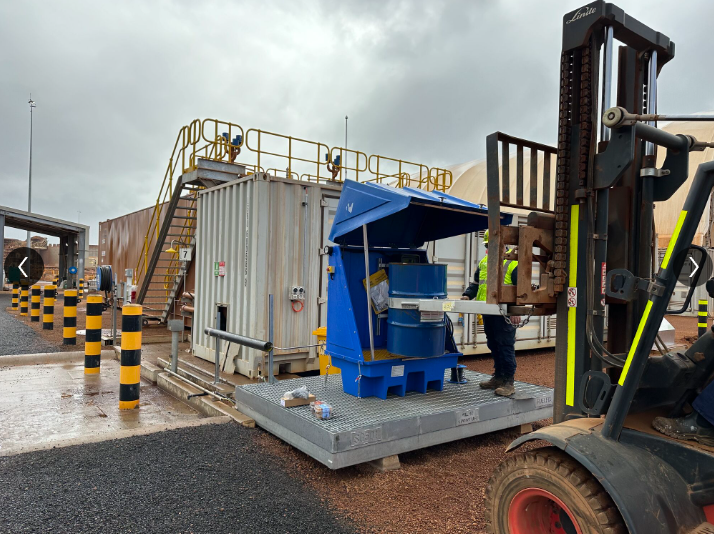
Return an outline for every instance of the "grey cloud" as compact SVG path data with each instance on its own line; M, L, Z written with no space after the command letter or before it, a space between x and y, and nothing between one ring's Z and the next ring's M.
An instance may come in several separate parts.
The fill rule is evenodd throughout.
M154 203L178 129L197 117L212 117L339 146L343 143L345 114L349 115L349 145L361 150L433 165L448 165L483 157L486 134L498 130L552 144L556 134L560 40L563 13L581 6L581 1L489 1L197 2L6 1L0 4L0 144L0 204L26 207L29 119L26 101L31 90L38 103L35 116L35 155L33 171L33 210L57 217L76 219L78 209L96 237L97 223ZM619 3L628 13L671 37L677 44L677 57L660 75L660 111L691 112L714 109L713 78L706 61L714 4L704 1L683 3L673 11L672 3L660 0L644 3L631 0Z

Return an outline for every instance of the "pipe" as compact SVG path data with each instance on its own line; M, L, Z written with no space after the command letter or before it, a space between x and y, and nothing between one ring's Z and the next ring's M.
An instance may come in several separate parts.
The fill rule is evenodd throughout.
M194 313L194 308L193 306L185 305L181 307L181 312Z
M167 368L164 368L164 372L169 373L169 374L178 378L194 387L195 387L210 395L211 395L221 400L225 400L230 402L235 405L235 401L228 397L215 392L213 392L191 381L177 373L174 372Z
M605 35L603 55L603 89L601 109L606 110L610 108L611 104L612 69L613 47L613 26L608 26L605 30ZM600 141L610 141L610 129L601 121Z
M677 151L688 151L690 146L694 139L686 136L674 135L652 126L642 123L635 124L635 135L639 138L670 150Z
M186 291L184 293L183 291L182 298L184 298L194 300L195 298L195 297L194 293Z
M275 382L274 373L274 353L273 349L274 333L274 297L272 293L269 296L269 343L270 347L269 354L269 383L272 384Z
M267 341L263 341L248 337L223 331L208 327L206 327L203 332L209 336L218 338L220 339L265 352L269 352L273 346L271 342Z
M363 223L362 227L363 231L364 253L366 278L367 307L368 324L370 347L371 361L375 361L372 319L371 298L371 290L370 283L369 262L368 241L367 230L367 225Z
M650 58L648 66L648 86L647 109L647 113L653 115L656 113L657 88L657 50L652 50L650 54ZM655 155L655 146L653 142L647 142L645 155ZM650 126L655 127L655 121L653 120L649 121Z

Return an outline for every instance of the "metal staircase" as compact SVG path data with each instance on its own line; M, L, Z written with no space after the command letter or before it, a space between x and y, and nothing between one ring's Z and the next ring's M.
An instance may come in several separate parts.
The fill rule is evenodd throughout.
M198 192L203 186L184 183L182 175L178 181L167 207L163 221L157 235L156 242L150 258L145 264L146 269L136 301L143 305L146 318L154 318L163 323L167 321L176 298L183 289L185 275L190 265L190 261L181 261L179 254L180 249L185 248L193 249L195 244L196 214L196 204ZM177 252L167 252L167 249L173 249Z
M157 207L155 222L150 228L151 234L145 237L144 257L140 259L137 272L141 281L136 301L144 306L144 320L154 320L164 324L169 318L175 301L179 300L184 289L184 281L193 258L197 221L197 205L198 195L201 190L234 180L246 174L245 166L199 159L193 170L185 173L178 178L168 201ZM190 260L182 262L180 250L191 249Z

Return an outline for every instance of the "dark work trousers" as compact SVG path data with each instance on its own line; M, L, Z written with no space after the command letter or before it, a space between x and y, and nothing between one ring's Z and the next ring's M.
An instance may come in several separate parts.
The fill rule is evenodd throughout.
M714 380L703 390L693 403L693 408L712 425L714 425Z
M502 316L498 315L483 315L483 321L484 329L487 339L487 345L492 355L494 362L495 376L500 378L511 379L514 377L517 366L515 352L515 340L516 328L508 324Z

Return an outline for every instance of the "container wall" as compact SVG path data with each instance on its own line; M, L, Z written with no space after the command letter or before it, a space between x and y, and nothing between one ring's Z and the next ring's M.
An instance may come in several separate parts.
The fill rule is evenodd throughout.
M140 258L147 229L153 214L154 206L113 219L110 219L99 223L99 234L98 265L110 265L120 284L127 281L125 274L126 269L135 269ZM194 291L195 269L195 261L189 265L186 278L186 290ZM173 308L173 317L177 318L181 317L180 309L182 305L177 298ZM167 204L163 204L159 227L160 228L166 213ZM154 236L154 243L148 252L149 259L156 245ZM161 259L165 260L169 259L171 255L165 254ZM178 210L177 214L186 215L185 210ZM185 321L187 326L190 326L191 320L187 317ZM137 284L137 272L132 283Z
M275 352L275 372L296 372L319 369L318 351L304 346L317 343L312 331L326 323L326 262L322 252L325 245L339 195L339 187L303 183L273 178L258 174L201 192L199 200L196 260L196 301L194 317L194 351L197 356L213 361L215 342L202 332L206 326L214 327L219 306L225 307L227 331L261 339L268 339L268 295L274 294L274 344L279 347L302 347ZM257 375L263 364L264 355L257 350L223 344L222 352L229 351L224 367L229 372L236 371L251 377ZM293 286L304 287L305 300L291 301L288 294ZM224 262L224 276L217 273L214 268L216 262Z

